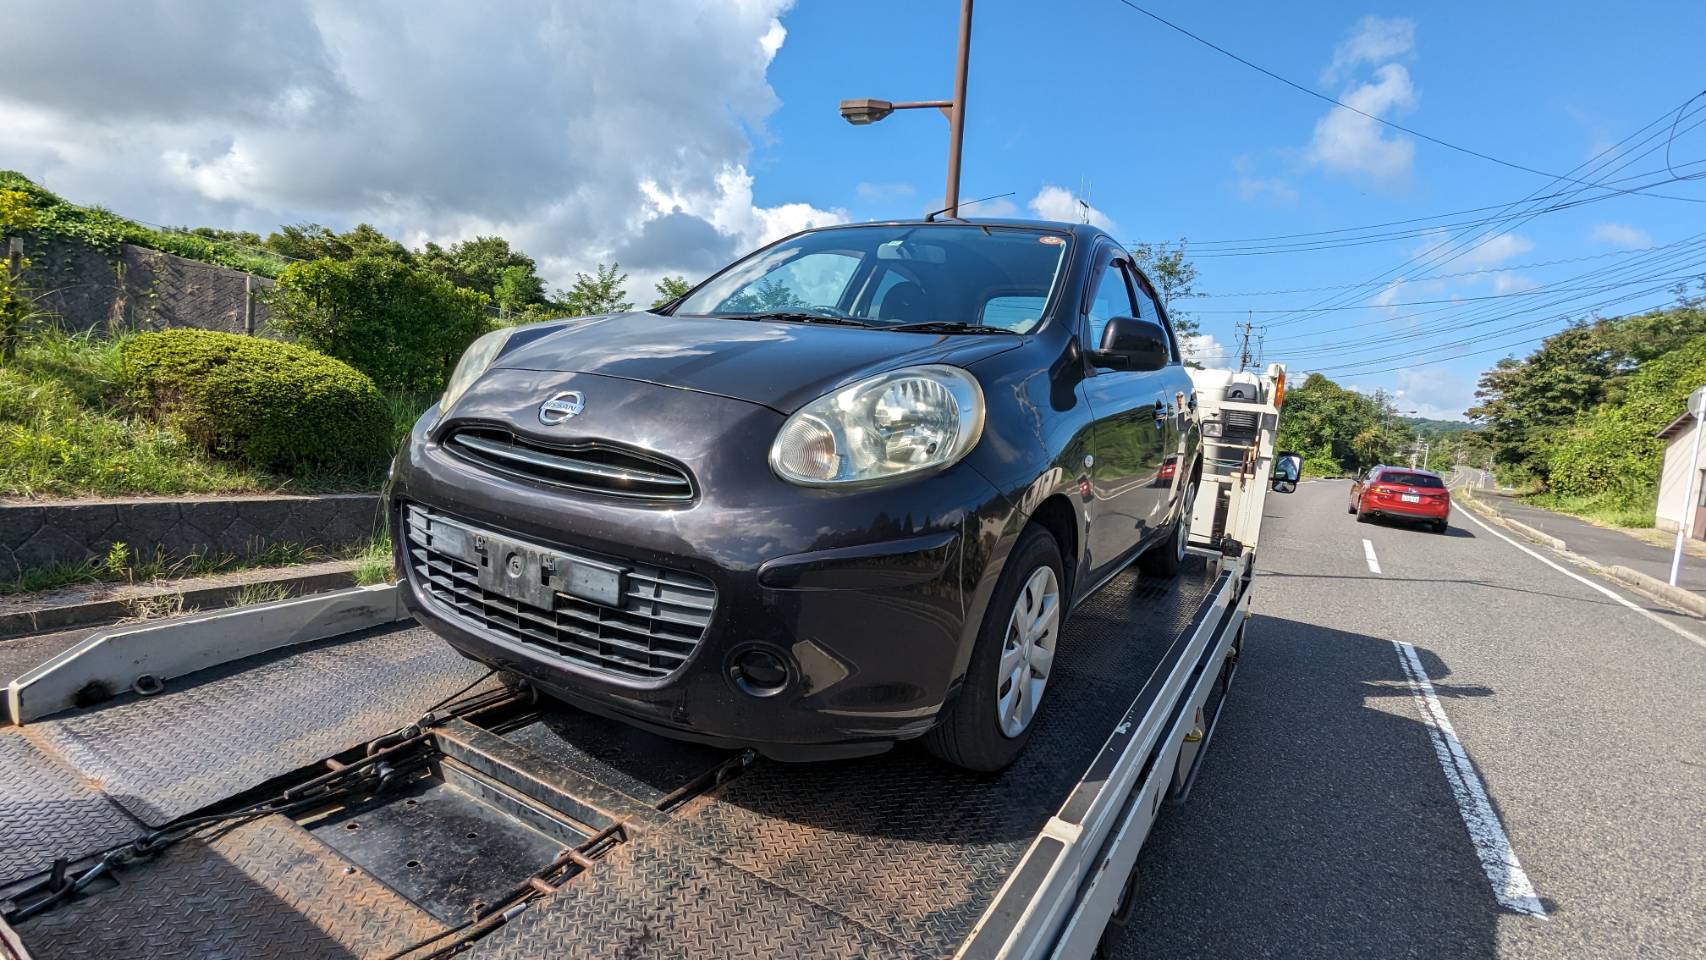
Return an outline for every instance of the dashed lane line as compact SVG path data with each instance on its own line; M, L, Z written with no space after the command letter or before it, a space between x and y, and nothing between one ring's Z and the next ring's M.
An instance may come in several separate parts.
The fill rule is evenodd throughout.
M1485 787L1457 736L1412 645L1404 642L1392 641L1435 750L1494 896L1500 905L1512 911L1544 919L1546 912L1518 858L1492 805Z
M1362 540L1366 562L1368 567L1371 572L1378 575L1382 573L1372 542L1366 538Z

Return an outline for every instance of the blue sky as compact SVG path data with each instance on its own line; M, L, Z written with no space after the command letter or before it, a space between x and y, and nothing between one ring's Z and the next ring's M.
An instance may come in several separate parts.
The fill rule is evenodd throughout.
M947 123L925 110L856 129L837 116L841 98L933 99L951 96L956 0L646 0L510 0L503 17L463 0L276 0L260 5L167 0L81 0L33 7L0 33L0 167L21 170L68 197L151 222L267 230L309 220L342 229L367 221L415 246L499 232L535 257L553 286L616 259L640 303L663 275L702 276L746 249L815 223L917 215L941 202ZM1406 259L1452 239L1424 220L1404 236L1305 252L1237 251L1225 242L1425 217L1575 188L1422 142L1311 99L1179 35L1113 0L978 0L962 197L1013 193L981 211L1071 216L1081 193L1123 241L1189 240L1205 298L1186 305L1203 322L1211 363L1230 346L1244 310L1270 325L1265 355L1361 388L1393 391L1401 409L1454 417L1469 405L1480 370L1598 303L1633 296L1612 311L1664 303L1654 279L1700 269L1702 204L1626 194L1542 215L1394 274ZM1564 174L1705 88L1706 2L1677 0L1613 8L1584 2L1405 5L1135 2L1276 72L1413 129L1534 169ZM1706 161L1706 126L1676 140L1672 162ZM1625 174L1662 169L1662 154L1618 153ZM1656 191L1706 201L1706 178Z
M963 198L1008 192L1021 215L1045 184L1087 193L1123 240L1223 240L1335 229L1505 203L1557 183L1381 129L1375 144L1353 128L1347 154L1316 148L1316 127L1332 108L1250 70L1109 0L1050 3L980 0L974 26ZM1192 4L1156 0L1149 9L1282 75L1340 98L1366 84L1388 88L1379 114L1434 136L1536 169L1562 174L1706 87L1698 43L1706 33L1706 3L1667 3L1608 17L1603 4L1549 4L1346 5ZM923 111L855 129L835 114L841 96L921 99L950 96L957 3L864 2L856 25L842 4L804 3L781 18L789 33L768 74L781 102L750 162L760 204L790 199L847 211L856 219L917 214L941 196L946 123ZM1416 359L1374 359L1476 337L1476 344L1434 349L1436 358L1531 339L1564 321L1498 337L1495 331L1650 286L1639 283L1451 333L1365 349L1372 340L1515 311L1546 296L1484 301L1408 320L1419 308L1338 310L1272 329L1267 355L1305 369L1323 368L1345 383L1404 392L1398 405L1438 416L1457 415L1471 400L1474 380L1499 352L1376 374ZM1701 204L1625 195L1542 215L1431 273L1456 273L1600 254L1680 240L1706 224ZM1412 237L1328 251L1198 258L1200 292L1226 294L1362 283L1440 240ZM1405 285L1387 295L1396 303L1518 292L1526 285L1610 286L1567 278L1634 259L1634 255ZM1340 291L1193 300L1204 330L1222 345L1234 340L1238 311L1309 306ZM1706 129L1675 141L1674 162L1706 157ZM1703 184L1674 184L1660 191L1706 199ZM1392 92L1393 63L1408 81L1407 99ZM1626 169L1627 174L1663 166L1661 153ZM1386 290L1377 286L1350 300L1364 305ZM1656 293L1629 305L1664 302Z

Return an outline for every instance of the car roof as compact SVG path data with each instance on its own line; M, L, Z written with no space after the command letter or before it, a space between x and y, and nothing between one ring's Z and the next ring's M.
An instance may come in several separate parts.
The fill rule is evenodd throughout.
M900 219L834 224L811 228L799 232L810 233L880 226L938 227L951 226L988 226L1037 229L1070 234L1077 238L1087 239L1107 235L1101 228L1088 224L1043 220L1012 218L942 218L934 220L917 219Z

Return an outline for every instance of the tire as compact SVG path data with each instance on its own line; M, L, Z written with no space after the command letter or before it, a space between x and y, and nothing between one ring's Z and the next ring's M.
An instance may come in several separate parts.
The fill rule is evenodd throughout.
M1348 507L1348 513L1355 515L1358 511L1357 505L1353 502L1351 502Z
M1356 512L1356 519L1358 523L1369 523L1372 519L1371 515L1359 509Z
M1449 530L1449 525L1447 521L1437 521L1430 525L1433 532L1437 534L1444 534Z
M1199 484L1194 480L1185 489L1183 503L1168 535L1160 542L1143 553L1138 559L1137 564L1140 572L1147 576L1165 578L1176 576L1182 567L1188 543L1190 523Z
M1015 762L1036 727L1036 713L1045 700L1068 600L1059 546L1044 528L1032 524L1022 532L1003 569L982 621L960 693L944 712L939 723L920 739L925 750L947 763L974 772L998 772ZM1016 631L1025 612L1026 590L1036 578L1054 584L1052 607L1044 600L1043 616L1047 634L1033 633L1029 643ZM1018 687L1019 704L1002 695L1014 689L1013 675L1001 676L1004 658L1012 667L1029 669L1026 686ZM1036 684L1036 662L1028 659L1037 648L1048 651L1048 662L1041 664L1042 684ZM1008 723L1029 708L1017 730ZM1016 705L1021 709L1002 711L1003 705ZM1018 654L1009 642L1017 637Z

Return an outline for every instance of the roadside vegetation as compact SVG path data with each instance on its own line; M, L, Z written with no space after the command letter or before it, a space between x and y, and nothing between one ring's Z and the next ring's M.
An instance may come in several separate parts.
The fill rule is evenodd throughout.
M0 596L39 592L85 584L112 583L146 583L158 580L197 577L238 570L290 566L323 560L354 559L364 555L365 551L328 552L293 544L277 544L248 556L200 554L176 559L169 558L156 548L152 553L121 542L113 544L105 556L79 564L59 564L28 569L17 579L0 582Z
M1471 417L1486 425L1483 433L1495 459L1500 482L1522 489L1534 503L1613 527L1651 527L1654 522L1658 481L1665 445L1655 434L1685 409L1689 393L1706 381L1706 300L1680 289L1674 307L1630 316L1578 323L1546 339L1526 359L1506 358L1481 378Z

